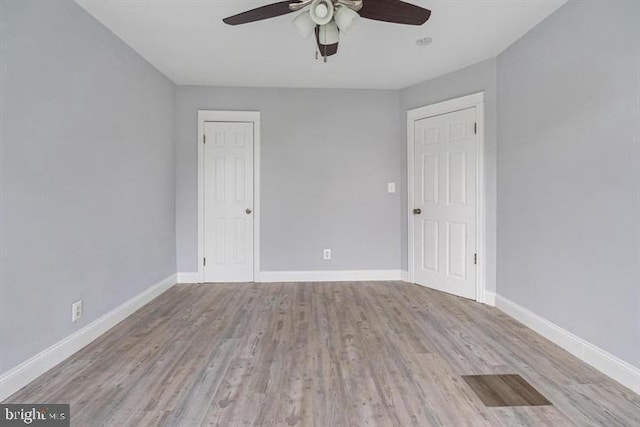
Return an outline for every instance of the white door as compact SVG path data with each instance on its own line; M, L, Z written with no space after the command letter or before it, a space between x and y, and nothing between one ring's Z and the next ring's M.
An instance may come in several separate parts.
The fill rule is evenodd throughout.
M253 281L253 247L254 243L253 200L253 163L254 141L253 123L205 122L204 130L205 140L203 148L204 224L204 282L246 282Z
M475 299L476 208L476 108L467 109L414 121L414 235L413 266L415 283L467 298Z

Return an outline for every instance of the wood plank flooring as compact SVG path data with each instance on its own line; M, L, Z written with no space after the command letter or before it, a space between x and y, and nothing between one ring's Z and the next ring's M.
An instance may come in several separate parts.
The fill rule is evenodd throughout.
M72 426L325 426L329 427L386 426L640 426L640 396L611 380L496 309L401 281L324 283L176 285L97 340L8 399L7 403L70 403ZM461 376L484 374L518 374L550 400L551 406L489 408L485 406Z

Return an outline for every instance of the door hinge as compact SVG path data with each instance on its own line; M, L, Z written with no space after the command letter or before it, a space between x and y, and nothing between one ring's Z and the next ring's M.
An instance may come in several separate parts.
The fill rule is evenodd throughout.
M474 122L474 134L477 134L477 122Z
M203 135L203 144L206 144L206 135L207 134Z
M206 266L206 258L203 258L203 265Z
M474 256L474 265L477 265L477 253L475 253Z

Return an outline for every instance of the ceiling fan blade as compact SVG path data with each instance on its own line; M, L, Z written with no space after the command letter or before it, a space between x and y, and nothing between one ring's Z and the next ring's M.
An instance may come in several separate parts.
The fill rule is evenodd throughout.
M369 19L393 23L412 25L422 25L430 18L431 11L415 5L398 0L364 0L362 8L358 12L361 17Z
M321 44L319 36L320 27L316 25L315 32L316 40L319 52L321 56L325 57L325 58L336 54L338 50L338 43L327 45Z
M287 1L282 1L246 11L223 19L223 22L229 25L238 25L276 17L293 12L289 6L291 3L295 3L296 0L289 0Z

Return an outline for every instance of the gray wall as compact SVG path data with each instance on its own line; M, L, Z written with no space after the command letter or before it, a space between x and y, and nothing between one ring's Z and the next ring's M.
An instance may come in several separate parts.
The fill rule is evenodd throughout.
M577 2L566 4L498 57L498 290L500 294L636 366L640 366L640 75L640 2Z
M401 90L401 106L402 142L406 140L406 111L412 109L481 91L485 91L485 145L484 158L485 162L486 248L485 260L486 264L486 286L489 291L495 291L496 275L495 269L496 263L496 152L496 78L496 59L491 59L446 75ZM403 174L402 207L402 261L403 269L407 270L407 255L406 174ZM406 167L406 141L402 145L403 155L403 171Z
M399 92L393 91L178 87L176 103L177 210L176 214L177 252L178 272L197 271L197 109L261 110L261 204L261 266L263 271L380 269L400 269L401 224L400 187L395 194L387 194L387 182L400 182L404 175L404 152L398 120ZM334 258L328 262L322 259L323 248L332 248Z
M0 274L0 372L4 372L86 325L175 271L173 117L174 85L73 2L48 1L1 2L0 18L2 25L1 183L2 203L0 213L2 250ZM84 317L76 323L71 322L71 302L84 299Z

